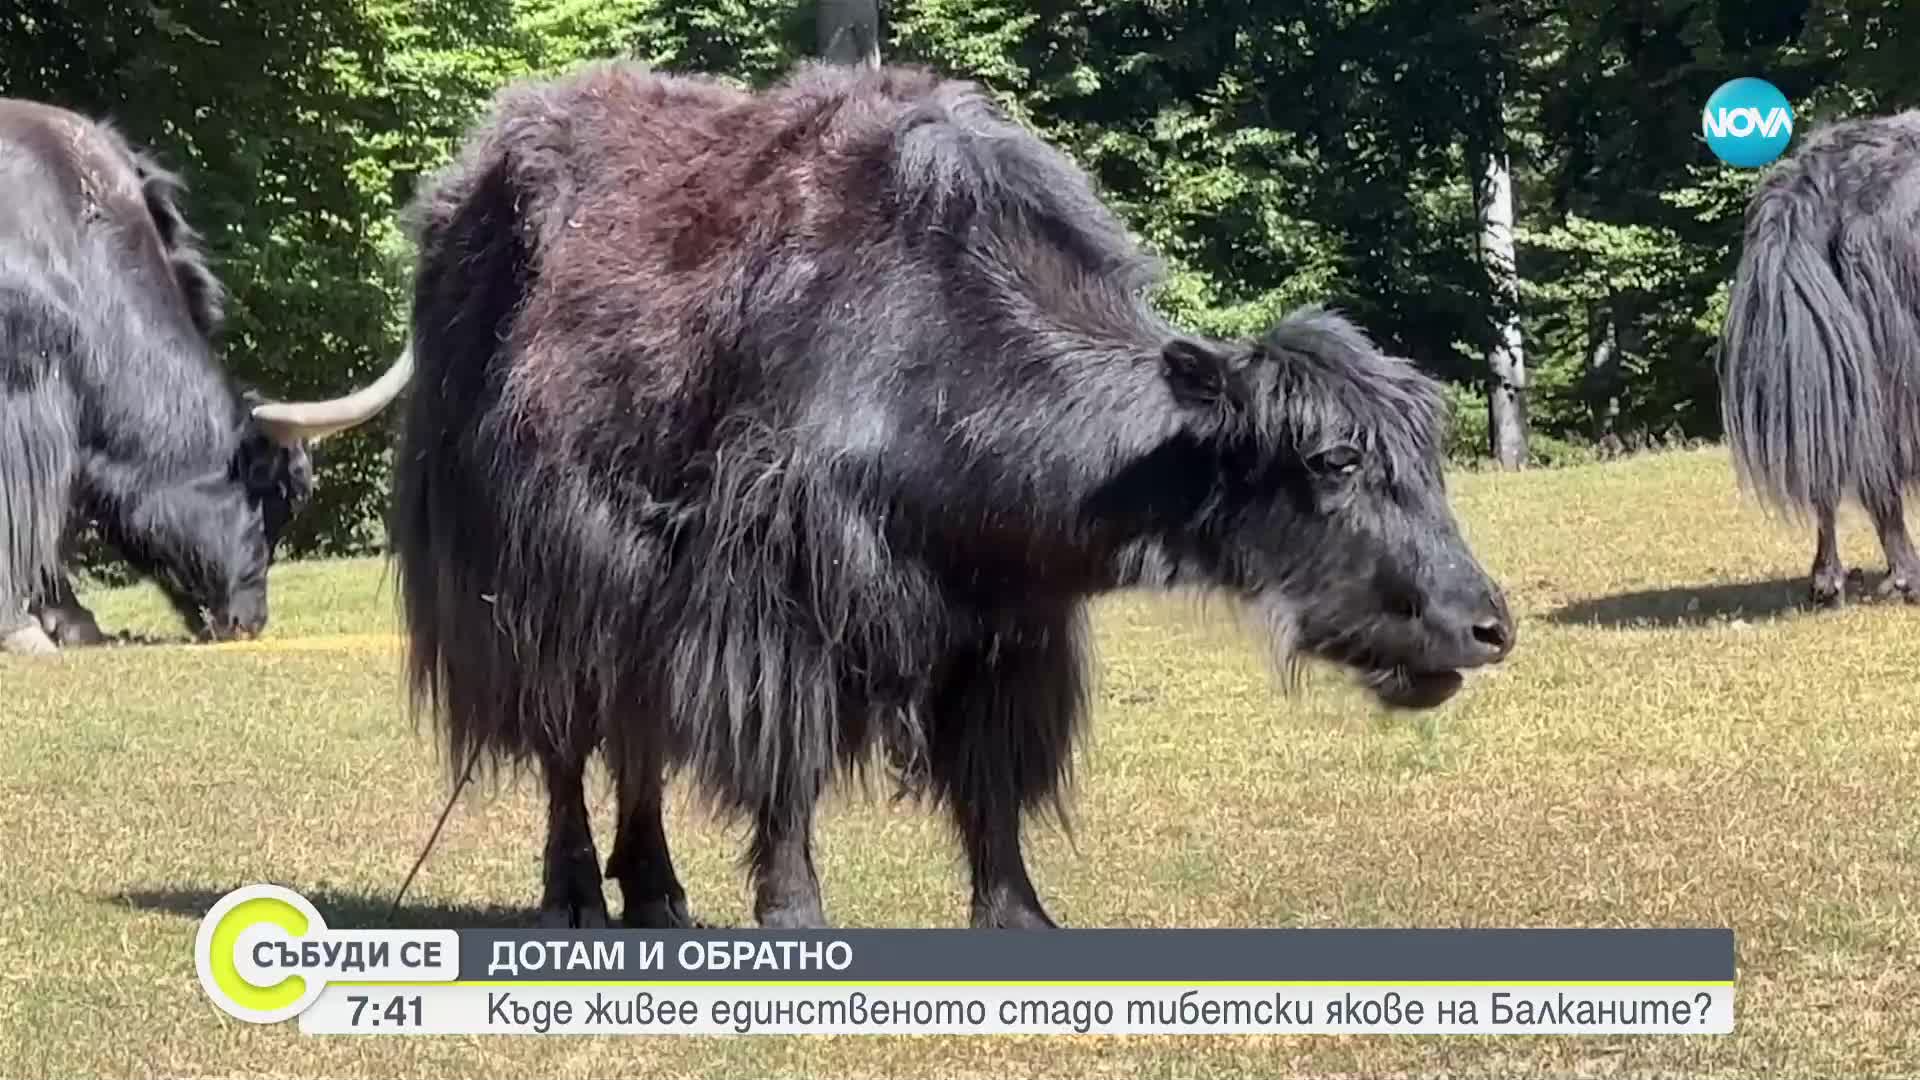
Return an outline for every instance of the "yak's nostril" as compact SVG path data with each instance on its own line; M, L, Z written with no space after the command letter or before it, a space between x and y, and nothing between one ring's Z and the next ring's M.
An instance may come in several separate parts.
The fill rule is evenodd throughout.
M1476 641L1497 651L1505 651L1511 643L1511 631L1504 620L1487 620L1476 624L1472 629L1472 635Z
M1409 591L1395 590L1386 594L1385 607L1388 614L1395 617L1407 619L1417 619L1421 616L1422 606L1417 596Z

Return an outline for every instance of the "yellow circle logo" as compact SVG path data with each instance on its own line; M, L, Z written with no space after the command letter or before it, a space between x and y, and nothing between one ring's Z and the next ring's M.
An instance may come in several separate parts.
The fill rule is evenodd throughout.
M233 1017L253 1023L275 1023L295 1016L313 1002L324 986L324 979L267 971L273 957L296 954L300 939L325 933L326 923L311 903L294 891L278 886L256 884L223 895L203 919L196 938L195 961L202 988L219 1008ZM258 954L271 958L266 966L254 961Z

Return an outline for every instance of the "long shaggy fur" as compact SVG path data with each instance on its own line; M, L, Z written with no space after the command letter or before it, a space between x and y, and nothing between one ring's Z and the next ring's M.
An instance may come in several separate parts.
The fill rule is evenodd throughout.
M113 140L128 158L140 180L142 198L161 241L163 251L196 328L211 341L224 323L226 290L212 270L199 233L189 225L180 207L187 189L177 174L161 167L151 156L134 148L109 123L100 124L103 137Z
M72 331L62 313L45 311L41 297L25 290L0 291L0 632L11 630L24 620L23 600L38 593L58 569L64 519L47 508L63 506L69 497L76 468L76 424L70 397L59 392L54 358L69 354L74 346Z
M1725 426L1742 483L1773 507L1795 518L1857 498L1896 493L1920 476L1920 112L1834 124L1809 136L1797 152L1772 169L1748 203L1742 256L1733 284L1722 344L1722 407Z
M808 293L833 283L826 269L744 263L720 239L761 227L841 242L889 218L898 225L857 243L914 245L937 229L983 229L982 241L1017 256L1031 227L1055 230L1075 284L1125 270L1144 283L1151 271L1070 164L993 113L976 91L895 70L851 87L839 71L806 71L761 104L719 84L601 67L560 85L517 88L417 209L424 256L417 287L417 381L397 485L394 530L418 694L444 723L455 768L479 749L510 761L609 739L615 758L682 763L725 809L753 813L809 795L876 746L916 785L929 778L929 739L960 739L954 731L929 732L925 714L937 661L967 643L987 662L1016 664L1031 635L954 607L932 568L897 554L879 466L859 443L884 433L827 429L847 421L782 414L773 381L838 374L793 367L808 351L845 349L898 332L856 308L806 341ZM1045 801L1066 766L1065 745L1083 710L1077 675L1054 671L1062 719L1018 776L1022 799ZM818 158L851 173L900 203L872 209L778 201ZM665 250L598 247L628 208L661 234L696 221ZM567 287L579 273L603 274L627 289L653 288L650 307L573 307L596 293ZM642 155L653 175L577 176L568 159ZM1077 604L1063 600L1044 656L1077 662ZM1140 318L1131 296L1075 295L1080 319ZM649 146L644 138L679 139L709 150L699 173ZM782 163L773 146L804 135L826 150ZM923 288L862 273L848 292ZM610 116L657 115L659 128L632 135ZM587 222L592 223L565 255L537 250ZM1020 267L1011 259L980 269L983 289ZM584 733L573 727L623 713L634 721ZM671 267L688 275L684 286L653 286ZM743 326L749 297L768 314ZM637 181L633 193L595 182Z
M80 514L97 520L106 536L140 569L154 575L184 612L261 569L247 529L259 527L235 463L250 423L244 403L212 356L210 338L221 324L224 293L180 207L181 181L106 124L34 102L0 101L0 330L0 569L0 601L8 614L58 573L59 541Z
M541 763L556 793L602 745L624 791L652 792L662 770L683 769L718 808L756 821L755 866L785 866L776 894L811 875L803 851L768 848L809 828L814 797L838 776L883 759L908 790L951 805L975 859L977 917L1021 919L1035 911L1012 831L1019 813L1062 807L1073 745L1087 712L1084 603L1093 594L1129 585L1223 587L1257 600L1280 587L1333 600L1269 610L1280 637L1336 649L1382 602L1371 592L1406 568L1370 565L1384 543L1409 567L1444 566L1490 591L1443 510L1437 461L1443 418L1436 386L1329 312L1298 312L1262 341L1233 347L1186 340L1152 311L1143 294L1159 272L1069 159L1002 116L977 88L914 70L806 67L763 94L606 63L556 81L512 86L411 210L420 248L412 329L417 372L398 457L392 525L415 708L436 718L452 765ZM1351 441L1384 501L1348 516L1379 543L1335 533L1311 512L1347 482L1313 473L1306 461ZM555 794L548 897L586 842L583 809ZM653 870L631 878L674 900ZM1381 665L1422 656L1411 644Z

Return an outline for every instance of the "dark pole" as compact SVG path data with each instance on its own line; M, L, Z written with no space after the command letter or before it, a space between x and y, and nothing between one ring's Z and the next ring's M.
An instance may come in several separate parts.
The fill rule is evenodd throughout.
M880 62L880 24L878 0L818 0L817 19L818 51L823 58L833 63L877 67Z

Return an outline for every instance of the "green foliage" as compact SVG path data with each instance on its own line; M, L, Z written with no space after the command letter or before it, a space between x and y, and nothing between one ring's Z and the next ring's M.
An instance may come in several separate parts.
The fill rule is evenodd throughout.
M353 76L378 63L385 47L377 25L351 0L263 0L195 5L189 10L113 0L25 0L23 30L0 37L0 92L45 100L108 118L189 179L189 218L204 232L232 295L225 338L227 361L241 379L282 397L332 396L378 371L398 347L376 240L391 208L370 195L356 170L365 131L383 128ZM297 548L363 549L375 540L370 522L382 496L380 451L385 439L378 425L326 445L324 482L290 542Z
M128 0L23 0L18 21L0 41L0 94L52 102L112 121L189 180L188 218L204 233L233 299L222 345L225 362L240 380L279 398L332 396L375 377L404 341L411 250L398 215L423 177L442 164L500 85L595 58L631 53L665 66L768 79L791 63L804 23L795 4L751 0L686 5L659 0L256 0L169 7ZM316 504L296 521L286 541L291 552L360 553L380 545L393 413L316 447Z
M1752 173L1719 166L1698 140L1698 105L1726 77L1760 73L1790 94L1803 131L1813 122L1920 102L1920 76L1906 59L1920 33L1920 6L1893 0L1647 0L1506 0L894 0L884 6L884 56L981 80L1023 121L1076 156L1170 272L1157 300L1177 322L1218 335L1253 334L1295 305L1324 302L1346 310L1389 346L1451 382L1456 393L1455 455L1473 459L1486 453L1486 353L1505 301L1477 255L1476 163L1499 151L1512 160L1518 213L1519 295L1539 459L1566 460L1576 445L1612 434L1626 444L1717 434L1714 350ZM403 341L411 251L398 213L504 83L614 55L764 85L814 48L811 0L224 0L192 4L118 0L17 0L0 49L0 91L108 116L191 180L190 216L207 236L235 298L224 357L240 378L278 396L331 395L372 377ZM392 426L383 422L320 447L319 503L290 538L296 551L358 552L378 545Z

